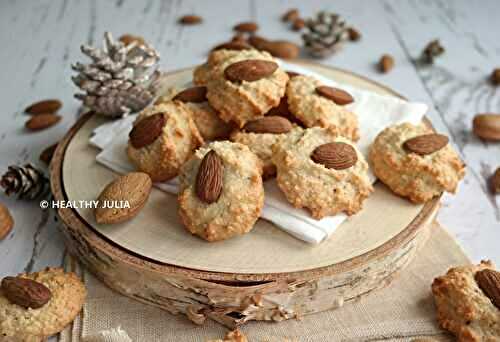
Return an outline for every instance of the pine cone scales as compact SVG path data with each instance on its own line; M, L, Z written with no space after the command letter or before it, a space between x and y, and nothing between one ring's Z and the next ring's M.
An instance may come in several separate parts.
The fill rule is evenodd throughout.
M83 104L98 113L113 117L117 117L139 111L148 105L153 100L162 74L157 69L159 56L155 49L146 44L140 44L136 41L126 45L119 41L114 41L111 34L106 32L104 48L100 49L85 45L81 47L82 52L92 60L91 64L75 63L71 68L79 73L71 79L84 93L76 94L75 97L82 100Z
M342 43L349 38L348 28L344 20L339 15L322 11L318 13L317 18L307 20L306 25L309 31L302 36L306 50L314 57L326 57L336 52L342 47Z
M19 199L23 199L32 200L37 198L44 194L48 191L48 179L44 176L42 172L30 164L27 164L21 167L17 166L9 166L7 172L2 177L0 181L0 185L4 188L5 192L9 197L12 194L16 194Z

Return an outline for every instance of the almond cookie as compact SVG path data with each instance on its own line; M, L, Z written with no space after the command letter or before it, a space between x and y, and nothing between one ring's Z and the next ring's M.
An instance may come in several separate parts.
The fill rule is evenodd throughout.
M244 234L250 231L259 217L264 203L264 191L262 181L262 166L260 160L244 145L227 141L211 143L204 147L197 150L191 159L183 166L180 177L180 192L178 196L180 217L184 225L191 233L199 236L208 241L215 241L227 239L234 236Z
M63 269L59 268L48 268L43 271L35 273L25 274L20 274L18 277L26 279L30 279L42 284L49 290L51 295L46 303L36 309L31 307L29 308L13 303L7 297L4 280L0 289L0 336L14 336L20 338L22 337L27 339L35 337L47 337L55 334L63 330L66 325L73 321L82 308L86 295L86 290L83 284L77 276L73 273L65 273Z
M241 50L226 48L223 48L214 50L210 53L206 63L200 65L194 69L193 76L193 83L199 86L206 85L211 77L211 71L222 62L239 54L242 55L246 55L250 57L255 55L251 52L249 53L247 49Z
M293 128L292 124L286 118L278 116L267 116L262 118L249 122L240 130L234 131L231 135L231 140L248 146L252 152L256 154L262 162L263 168L263 180L273 177L276 173L276 168L272 160L272 149L273 145L283 140L288 132Z
M127 151L129 158L136 167L141 171L149 174L153 182L165 181L177 176L180 168L193 153L195 149L203 144L203 139L191 117L189 109L182 103L178 101L171 101L150 107L144 110L139 114L129 135L129 141Z
M450 145L446 136L435 134L422 124L418 125L404 123L386 128L377 136L371 147L369 156L375 175L394 192L399 195L409 198L412 202L419 203L425 202L440 194L444 191L455 193L459 181L465 176L465 166Z
M274 145L272 159L277 168L277 183L289 201L297 208L306 207L315 219L344 212L348 215L352 215L361 210L363 202L374 189L368 176L368 165L361 154L350 140L338 135L334 127L325 128L315 127L307 129L296 128L286 135L282 142Z
M500 341L500 273L494 270L493 264L488 261L483 261L478 265L470 265L451 268L446 274L435 279L432 285L432 289L437 309L437 318L441 327L455 334L458 341Z
M204 140L208 141L224 139L228 138L232 129L231 125L226 123L219 118L217 113L209 104L206 97L206 86L197 86L181 90L174 88L170 88L162 95L158 98L155 104L159 104L167 102L171 100L183 102L188 110L190 111L191 116Z
M219 113L219 117L226 122L233 122L239 127L243 127L246 122L254 120L262 116L273 107L277 107L285 92L285 88L289 77L278 65L275 60L269 53L252 50L245 50L232 57L225 60L213 68L207 86L207 97L210 103Z
M359 127L357 115L344 107L351 100L350 95L338 89L323 86L321 82L310 76L304 76L300 75L291 78L287 86L286 93L290 111L307 127L312 127L316 126L323 127L335 126L339 134L353 141L359 140ZM334 96L337 95L338 99Z

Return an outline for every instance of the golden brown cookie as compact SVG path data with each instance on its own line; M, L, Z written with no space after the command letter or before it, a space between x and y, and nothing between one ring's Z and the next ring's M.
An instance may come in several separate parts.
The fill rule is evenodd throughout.
M278 185L285 195L289 202L298 208L307 208L315 219L319 219L342 212L352 215L361 210L363 202L373 190L372 184L368 176L368 165L361 154L350 140L338 135L334 127L324 128L315 127L307 129L295 128L279 143L274 145L272 159L277 168L277 179Z
M375 175L395 193L407 198L416 203L421 203L429 200L445 191L454 193L460 180L464 177L465 166L448 142L446 137L441 138L443 144L442 148L430 153L424 154L415 153L405 147L405 142L416 137L434 133L422 124L416 125L404 123L387 127L377 136L371 147L369 156ZM431 143L424 141L419 144L424 147L433 147Z
M272 147L277 143L283 140L288 132L294 127L286 118L277 116L266 116L264 117L248 123L240 130L237 130L232 133L230 137L231 141L237 142L248 146L252 152L256 154L262 162L263 168L263 180L276 176L276 168L272 160Z
M264 191L262 181L262 168L260 160L244 145L227 141L211 143L197 150L191 159L183 166L180 178L181 188L178 196L180 217L184 225L191 233L199 236L208 241L215 241L227 239L234 236L244 234L250 231L259 217L264 203Z
M0 287L0 336L14 336L20 338L33 339L37 337L47 337L57 333L74 320L77 315L81 310L85 300L86 294L86 290L83 284L77 276L73 273L65 273L63 269L59 268L48 268L40 272L27 274L20 274L19 277L30 279L45 285L50 291L52 296L48 302L38 309L26 308L16 304L11 303L6 297L2 289Z
M345 107L344 102L337 101L338 103L326 96L325 92L318 92L317 88L322 86L321 82L310 76L304 76L300 75L291 78L287 86L286 93L290 111L307 127L328 127L335 126L339 134L353 141L359 140L359 128L358 119L356 115Z
M197 127L201 135L205 141L219 140L228 138L233 126L226 123L219 118L217 112L211 107L206 98L206 87L202 86L197 86L185 89L169 88L157 99L156 104L167 102L173 99L184 103L186 107L190 112L191 116Z
M210 73L210 78L207 84L207 97L210 103L219 113L219 117L226 122L233 122L239 127L243 127L246 122L254 120L262 116L273 107L277 106L284 94L288 76L278 65L275 60L269 53L252 50L245 50L217 64Z
M492 263L488 261L483 261L478 265L470 265L451 268L446 274L435 279L432 285L432 289L437 309L437 318L441 327L455 334L458 341L471 341L496 342L500 341L500 308L495 305L485 292L478 280L478 273L489 272L494 272L494 267ZM496 293L500 295L500 284L496 284L498 285ZM500 272L497 276L500 282Z
M151 179L155 182L168 180L177 176L180 168L193 153L195 149L203 144L203 139L191 117L191 113L185 105L178 101L171 101L149 107L139 114L129 135L129 141L127 151L129 158L137 169L150 175Z

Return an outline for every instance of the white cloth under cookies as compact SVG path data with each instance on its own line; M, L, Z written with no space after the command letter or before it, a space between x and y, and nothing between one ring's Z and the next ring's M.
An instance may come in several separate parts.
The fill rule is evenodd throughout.
M360 126L360 139L356 145L367 159L370 144L381 130L392 124L404 122L419 124L429 107L422 103L404 101L395 97L381 95L354 87L350 85L339 84L316 73L297 65L281 61L281 65L285 70L315 77L326 85L338 87L347 91L354 97L355 101L347 107L358 115ZM319 243L332 234L336 229L347 217L343 214L327 217L320 220L314 220L305 209L294 208L286 199L277 186L276 181L273 179L265 182L265 203L261 217L273 223L279 228L308 243ZM119 173L124 173L135 170L126 155L127 138L136 115L119 120L107 123L95 129L94 133L89 142L102 150L95 159L100 163ZM165 183L155 184L159 189L171 193L178 193L177 179ZM375 182L375 177L371 174L371 179Z

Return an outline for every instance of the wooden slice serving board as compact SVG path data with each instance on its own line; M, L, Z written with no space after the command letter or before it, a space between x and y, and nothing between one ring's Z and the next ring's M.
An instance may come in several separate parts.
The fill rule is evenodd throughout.
M424 243L428 235L428 224L433 218L439 205L438 197L425 205L415 205L394 195L382 184L377 183L373 194L365 201L363 210L342 224L328 240L318 245L306 244L285 233L266 221L260 220L249 234L222 242L208 243L188 233L182 226L178 217L176 197L156 189L153 190L146 206L136 218L126 223L109 226L96 224L91 208L58 209L70 250L90 269L111 287L125 294L176 313L181 312L198 323L209 317L229 326L238 325L250 320L281 320L337 307L348 301L385 284L409 262L420 244ZM92 130L106 120L95 115L88 114L81 118L59 145L51 165L51 178L54 195L57 200L95 200L104 186L116 177L115 173L94 161L99 151L88 143ZM348 72L315 64L301 63L308 68L335 80L386 95L400 96L388 88ZM173 85L183 85L191 80L192 68L170 73L168 80Z

